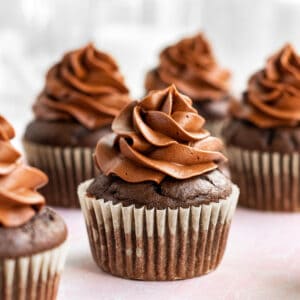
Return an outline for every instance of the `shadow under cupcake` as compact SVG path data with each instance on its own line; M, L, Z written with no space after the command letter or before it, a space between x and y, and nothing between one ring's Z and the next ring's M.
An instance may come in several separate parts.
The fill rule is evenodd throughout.
M215 269L220 263L224 253L230 226L238 198L239 190L231 181L218 170L218 164L224 161L226 157L220 152L223 143L217 138L211 137L208 131L203 128L205 121L192 106L191 100L177 91L174 85L164 90L151 92L140 102L134 102L128 105L114 121L112 126L114 133L103 137L98 143L95 154L95 161L101 172L96 178L82 183L78 190L80 201L85 220L93 258L101 269L111 274L125 278L144 280L172 280L189 278L205 274Z

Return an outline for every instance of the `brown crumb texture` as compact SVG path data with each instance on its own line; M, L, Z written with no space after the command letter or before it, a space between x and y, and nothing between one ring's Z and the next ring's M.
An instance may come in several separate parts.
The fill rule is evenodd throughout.
M168 177L159 184L153 182L129 183L115 176L106 176L102 174L98 175L89 187L87 191L88 195L92 196L98 199L103 199L112 201L115 203L121 202L126 206L133 204L137 207L144 206L151 208L155 207L159 209L195 206L206 203L213 202L217 202L221 199L224 199L230 195L232 186L230 180L217 169L208 173L185 180L178 180Z
M24 137L25 140L31 142L44 145L60 146L69 147L95 147L99 139L111 131L110 126L105 126L94 130L90 130L86 128L82 125L77 122L73 121L54 121L34 120L27 126Z
M67 237L67 228L62 218L53 210L48 207L44 208L38 213L30 221L23 225L15 228L0 227L0 258L14 258L22 256L28 256L55 248L64 242Z
M246 121L233 119L229 123L224 129L223 132L227 146L233 146L238 147L249 150L254 150L268 152L272 152L289 153L297 151L300 151L300 127L290 128L259 128Z

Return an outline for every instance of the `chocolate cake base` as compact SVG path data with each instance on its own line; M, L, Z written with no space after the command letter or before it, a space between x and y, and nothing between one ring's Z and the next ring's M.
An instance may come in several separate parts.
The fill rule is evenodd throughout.
M8 228L0 227L0 299L5 300L37 300L41 299L46 300L52 300L56 299L61 274L63 270L66 254L66 244L67 230L64 222L54 211L48 208L44 208L34 217L30 221L23 225L15 228Z
M177 180L167 176L159 185L154 182L129 183L116 176L106 176L100 173L93 181L87 191L88 195L97 199L103 199L111 201L115 204L121 202L125 207L133 204L137 207L145 206L151 208L163 209L168 208L174 209L179 207L186 208L194 205L207 204L211 202L217 202L221 199L224 199L230 195L232 191L232 185L229 179L218 170L212 171L189 179L181 180Z
M67 228L62 218L53 210L47 207L38 212L30 221L19 227L0 227L0 258L15 258L24 256L28 256L55 248L62 244L67 239Z
M222 259L225 249L230 225L238 198L238 188L233 185L230 195L224 199L220 199L216 202L210 201L201 201L198 206L164 208L160 209L126 203L124 201L115 203L111 200L88 197L87 191L92 181L88 181L80 185L78 192L82 209L85 219L92 254L95 261L101 269L113 275L125 278L140 280L176 280L190 278L203 275L215 269Z
M247 150L255 151L272 152L287 153L298 152L300 151L300 127L289 128L285 127L281 128L259 128L247 121L232 119L223 130L223 135L228 146L232 146L240 148Z
M95 147L99 139L106 134L111 132L110 125L105 126L98 129L92 130L87 129L79 123L74 121L55 121L35 120L28 124L24 135L24 139L30 142L43 145L66 147Z

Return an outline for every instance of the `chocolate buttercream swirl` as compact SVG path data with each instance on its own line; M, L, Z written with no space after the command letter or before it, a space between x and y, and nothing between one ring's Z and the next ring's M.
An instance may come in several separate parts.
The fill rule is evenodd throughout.
M247 120L258 127L263 128L290 127L299 126L300 120L300 58L291 45L287 44L277 53L269 58L265 68L259 71L252 76L249 81L247 90L244 94L243 103L234 103L231 110L234 116L238 118Z
M90 44L84 48L67 53L60 62L52 67L47 73L45 86L42 92L38 97L33 109L37 118L48 120L64 120L75 119L87 128L92 129L102 127L111 123L116 115L118 115L122 108L130 102L130 98L128 94L128 90L120 73L117 65L112 57L95 49L93 45Z
M10 141L14 136L14 130L10 124L0 115L0 225L7 227L15 227L23 224L33 217L36 213L45 203L43 196L36 192L37 188L42 186L47 183L47 176L39 170L25 165L20 161L20 153L11 145Z
M219 100L228 94L230 73L226 70L222 69L217 63L210 46L203 34L199 34L190 38L186 38L173 45L166 48L160 53L160 63L158 67L147 74L145 86L147 90L157 89L162 86L167 86L174 83L180 91L193 99L193 101L214 100Z
M191 178L217 168L219 162L227 160L220 152L223 145L219 139L211 136L203 127L205 121L192 106L192 101L187 97L179 93L173 85L164 90L150 92L141 102L134 102L127 106L114 121L112 127L114 133L105 137L98 142L95 155L97 165L105 175L114 174L128 182L134 182L153 181L159 184L167 176L179 179Z

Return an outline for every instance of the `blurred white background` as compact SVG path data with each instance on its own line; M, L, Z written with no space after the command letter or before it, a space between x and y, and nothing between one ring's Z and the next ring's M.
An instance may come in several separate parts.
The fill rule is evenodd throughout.
M262 66L266 57L290 40L299 50L300 44L300 0L294 0L108 0L11 0L0 2L0 112L9 118L15 125L20 138L24 126L31 116L31 107L36 95L43 86L45 72L65 51L82 46L89 41L94 41L98 47L111 53L118 61L134 97L143 95L143 84L145 72L157 64L159 49L186 35L204 31L211 42L220 64L232 70L233 76L233 89L238 95L245 86L247 78L253 71Z

